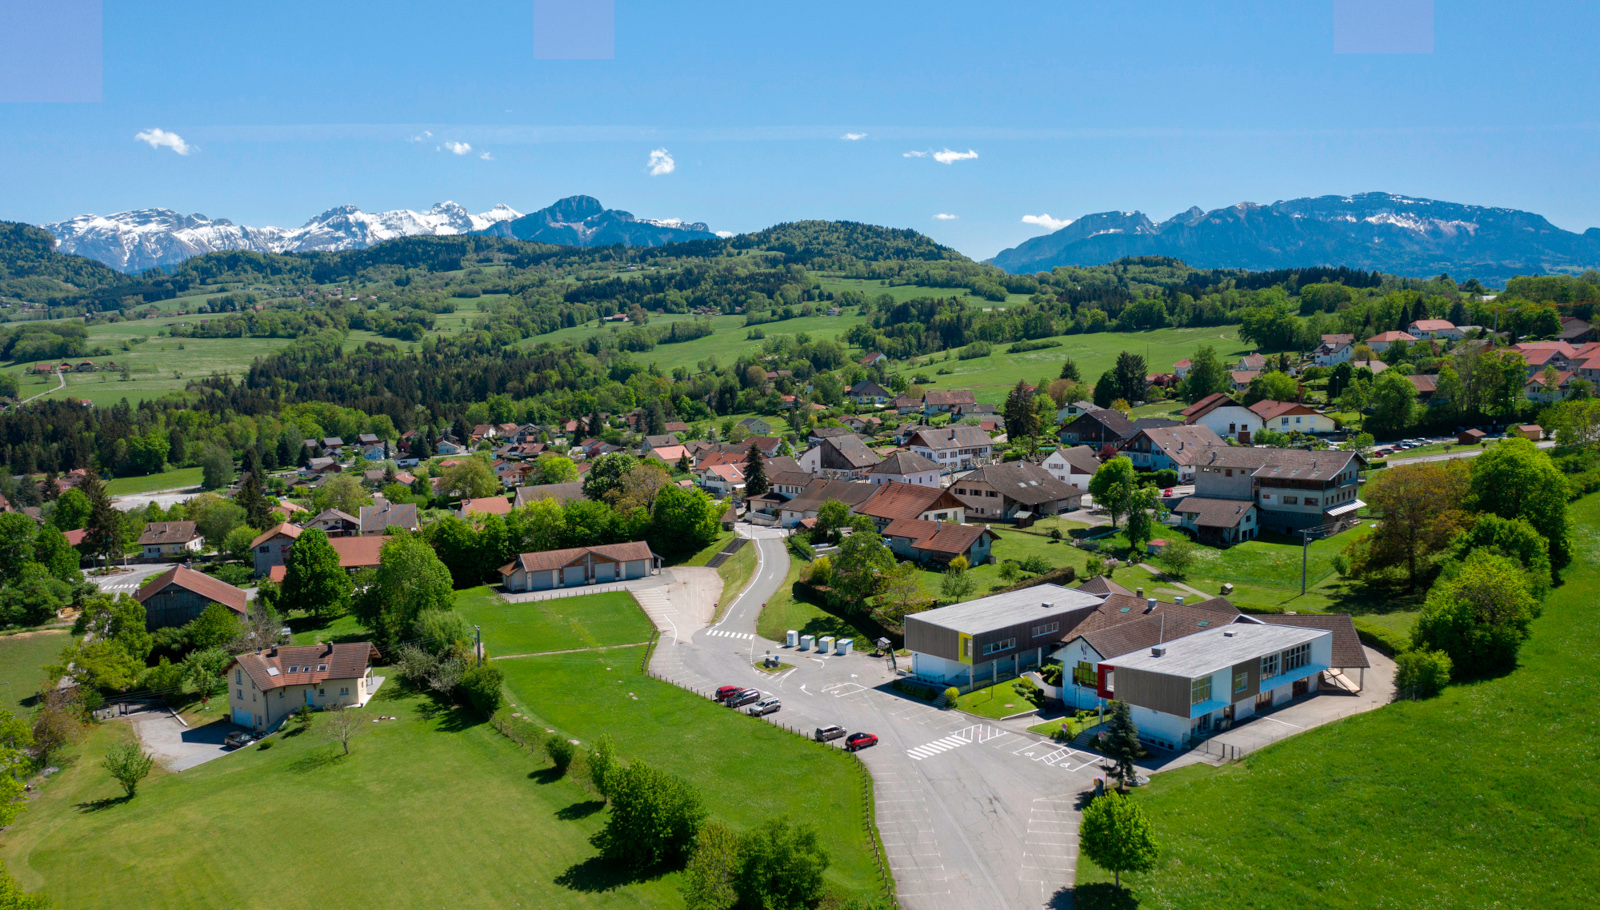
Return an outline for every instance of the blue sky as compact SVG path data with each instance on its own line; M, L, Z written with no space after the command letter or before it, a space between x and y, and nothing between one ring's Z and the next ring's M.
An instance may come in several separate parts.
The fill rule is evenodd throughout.
M502 202L526 212L579 192L644 217L679 217L738 232L803 218L851 219L918 229L977 258L1049 230L1022 217L1139 209L1159 220L1186 208L1375 190L1535 211L1570 231L1600 225L1599 4L1441 1L1432 18L1432 54L1335 54L1335 4L1371 0L1297 0L1291 3L1054 3L832 2L769 4L615 0L614 60L533 60L536 2L371 2L234 4L148 1L104 6L101 102L0 103L0 218L34 223L155 205L253 224L297 225L333 205L421 209L450 198L477 212ZM673 160L671 172L650 174L650 153L662 148ZM155 129L182 138L155 145L134 138ZM943 164L928 153L949 150L977 155Z

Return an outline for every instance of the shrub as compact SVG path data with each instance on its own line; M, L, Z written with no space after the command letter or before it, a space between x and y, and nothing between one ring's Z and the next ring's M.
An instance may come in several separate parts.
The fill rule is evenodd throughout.
M945 689L943 694L948 706L953 707L960 695L959 688L952 686Z
M1404 652L1396 658L1396 670L1395 685L1400 694L1418 698L1430 698L1438 695L1449 681L1453 667L1450 657L1441 651L1418 649Z
M1042 574L1051 570L1051 565L1049 561L1041 555L1036 554L1023 560L1020 564L1022 570L1031 574Z
M604 828L594 839L605 859L632 869L645 869L686 857L707 814L696 791L686 781L639 763L623 765L609 776L608 786L611 811Z
M823 894L823 875L831 860L819 844L815 830L807 824L792 825L787 819L779 817L769 821L759 829L741 838L738 847L738 862L733 884L741 906L774 910L813 907L819 903Z
M1047 339L1020 341L1013 344L1007 349L1009 353L1022 353L1059 347L1062 344L1058 341Z
M1057 541L1061 540L1063 536L1061 530L1058 528L1053 528L1050 532L1050 538Z
M545 752L553 764L557 776L564 776L571 764L576 753L576 748L571 741L558 733L551 733L545 740L543 744Z
M1047 663L1038 671L1041 678L1047 685L1054 686L1061 686L1063 677L1063 666L1059 663Z
M491 665L485 664L470 668L463 673L460 680L459 688L468 703L485 718L492 716L501 703L502 695L503 672Z
M975 359L989 356L992 352L992 347L988 342L980 341L976 341L967 345L959 351L959 360Z
M1173 469L1163 469L1153 472L1153 476L1156 485L1164 488L1176 486L1179 481L1179 475L1177 471Z

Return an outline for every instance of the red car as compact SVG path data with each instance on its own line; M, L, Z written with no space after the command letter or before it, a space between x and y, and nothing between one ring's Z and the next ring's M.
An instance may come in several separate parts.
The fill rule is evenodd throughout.
M744 691L746 687L734 685L727 685L717 688L715 695L715 700L719 702L724 702L730 697L738 694Z
M876 745L878 741L878 736L869 733L860 732L849 735L846 739L845 746L847 750L853 752L871 746Z

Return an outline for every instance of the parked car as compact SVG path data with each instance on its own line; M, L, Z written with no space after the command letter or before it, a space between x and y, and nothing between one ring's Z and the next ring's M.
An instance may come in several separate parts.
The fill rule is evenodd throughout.
M255 742L257 738L255 734L249 731L240 730L231 732L226 735L224 744L226 748L234 749L241 748Z
M728 707L737 708L760 701L762 697L761 692L756 689L745 689L728 698L725 703Z
M781 702L777 697L763 699L750 706L747 710L753 716L762 716L776 712L781 709Z
M725 685L717 689L715 695L715 700L719 702L724 702L732 696L745 691L745 686Z
M847 750L853 752L863 748L869 747L877 744L878 740L877 736L873 734L862 732L858 732L849 735L845 744Z
M814 734L815 741L820 742L827 742L845 736L846 732L843 728L837 725L830 725L817 728Z

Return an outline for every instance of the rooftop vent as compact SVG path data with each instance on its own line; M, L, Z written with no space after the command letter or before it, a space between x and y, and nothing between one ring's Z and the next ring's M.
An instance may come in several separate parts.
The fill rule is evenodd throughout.
M1157 600L1153 598L1147 598L1146 603L1147 604L1145 612L1147 613L1151 612L1156 608Z
M1225 629L1223 633L1224 637L1228 637L1230 638L1236 636L1236 631L1229 629Z
M1144 597L1144 589L1141 587L1136 587L1136 596L1140 597Z
M1151 648L1151 656L1159 658L1164 656L1167 650L1165 646L1155 646Z
M1174 600L1175 604L1181 606L1183 605L1185 600L1185 596L1180 595L1175 597Z

